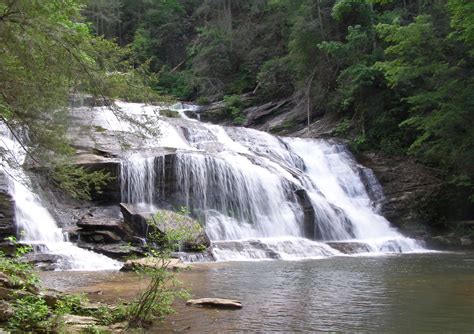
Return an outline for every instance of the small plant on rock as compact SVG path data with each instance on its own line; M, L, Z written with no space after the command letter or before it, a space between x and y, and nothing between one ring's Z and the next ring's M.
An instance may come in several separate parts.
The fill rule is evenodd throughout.
M156 221L160 221L160 227L162 230L164 222L162 216L158 216L150 223L152 232L148 236L148 244L153 246L149 248L148 257L150 265L139 268L138 271L150 279L150 282L145 290L139 297L138 300L131 305L129 311L129 327L146 327L151 324L152 320L173 312L173 310L171 306L175 298L187 298L187 291L178 287L179 283L176 278L170 267L172 263L171 257L171 253L179 248L179 243L183 240L189 239L192 232L185 226L175 226L171 228L166 228L166 233L161 232L158 228Z

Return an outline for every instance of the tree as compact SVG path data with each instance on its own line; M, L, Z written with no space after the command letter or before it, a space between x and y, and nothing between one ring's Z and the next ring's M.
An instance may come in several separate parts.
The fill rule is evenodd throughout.
M47 167L60 184L70 189L75 188L70 184L76 181L93 182L98 175L85 173L73 168L57 168L69 164L69 156L75 152L66 138L69 95L74 91L89 92L97 96L112 98L117 97L117 92L131 80L138 81L136 71L131 71L130 75L124 76L117 73L131 70L130 64L122 61L125 53L114 44L100 37L94 37L90 32L88 25L84 23L81 14L85 4L80 0L54 0L43 2L28 0L0 0L0 119L25 146L30 156L37 164ZM143 86L136 89L141 91Z

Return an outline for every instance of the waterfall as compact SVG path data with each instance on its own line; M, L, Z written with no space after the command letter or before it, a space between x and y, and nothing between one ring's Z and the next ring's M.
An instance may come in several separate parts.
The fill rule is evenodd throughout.
M226 127L202 123L188 118L184 110L190 106L173 106L181 115L181 119L157 117L164 131L172 140L164 136L149 139L144 147L166 147L175 149L172 167L165 169L164 163L155 156L147 156L144 149L128 156L123 162L121 175L122 199L128 202L160 207L163 203L188 206L193 215L205 223L206 231L213 243L213 254L218 260L265 259L271 258L294 259L321 257L341 254L326 243L364 243L370 253L411 252L423 251L422 247L414 240L405 237L391 227L389 222L379 214L378 205L383 195L380 186L371 171L357 164L345 145L320 139L281 138L257 130L235 127ZM164 196L164 185L168 179L173 179L174 186ZM128 113L128 104L120 103L123 110ZM147 107L142 107L142 113L147 114ZM138 109L134 105L132 114Z
M5 127L1 127L0 143L3 153L0 159L2 172L8 177L9 192L15 203L15 218L21 241L33 245L33 249L37 252L56 255L58 259L56 265L56 270L74 270L81 271L104 270L118 270L121 266L118 262L96 253L79 248L67 241L67 237L57 225L54 219L48 211L41 203L40 198L31 191L31 181L22 168L25 158L25 151L13 137L12 139L11 132Z

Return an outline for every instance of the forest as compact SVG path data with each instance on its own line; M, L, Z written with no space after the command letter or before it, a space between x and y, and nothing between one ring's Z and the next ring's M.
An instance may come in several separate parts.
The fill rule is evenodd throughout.
M350 140L355 152L376 151L391 156L407 156L438 172L438 201L433 204L434 220L441 221L472 218L474 158L473 104L474 4L467 0L286 0L159 0L90 0L50 1L46 6L33 1L3 1L0 5L0 37L2 42L1 93L0 108L2 120L11 127L24 126L30 129L31 150L43 164L55 164L58 183L72 190L71 180L92 184L101 182L78 171L67 170L61 162L72 152L64 137L64 116L46 111L67 103L67 97L71 92L84 91L97 95L144 101L168 97L203 104L224 100L230 108L229 117L236 124L242 123L241 108L290 97L305 106L308 123L326 114L335 114L339 122L337 134ZM297 128L305 124L288 124ZM241 96L252 97L242 101ZM59 153L52 158L51 151Z

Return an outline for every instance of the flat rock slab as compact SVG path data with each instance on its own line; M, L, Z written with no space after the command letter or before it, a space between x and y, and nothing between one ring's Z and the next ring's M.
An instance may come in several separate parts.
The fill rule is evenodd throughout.
M99 321L95 318L87 316L81 316L67 314L63 316L63 320L65 324L72 325L87 325L85 326L92 325L96 325Z
M189 265L184 263L179 259L172 258L164 261L164 264L161 259L155 258L151 258L147 257L149 258L144 258L132 260L127 260L124 265L121 269L121 271L132 271L132 270L145 267L146 268L159 268L165 265L169 269L174 270L185 269L189 269L190 267Z
M192 306L196 306L216 308L227 309L241 309L242 305L240 301L227 299L215 298L201 298L199 299L192 299L187 301L185 305Z

